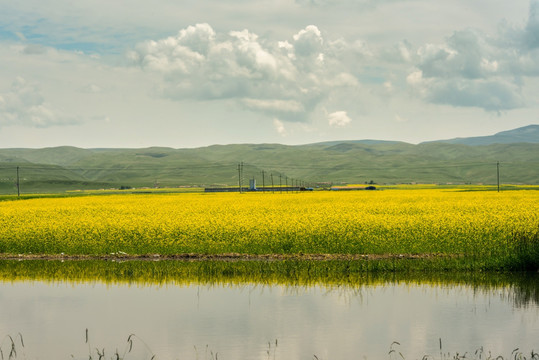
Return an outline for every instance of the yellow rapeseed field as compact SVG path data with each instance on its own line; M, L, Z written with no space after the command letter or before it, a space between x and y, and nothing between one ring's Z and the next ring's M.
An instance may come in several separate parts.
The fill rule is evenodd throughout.
M500 192L425 189L421 190L400 190L333 192L328 191L282 194L257 193L171 194L138 194L36 199L0 202L0 254L99 254L122 253L132 254L227 253L258 254L414 254L434 253L481 256L508 255L523 250L523 239L526 246L537 240L539 225L539 191L527 190Z

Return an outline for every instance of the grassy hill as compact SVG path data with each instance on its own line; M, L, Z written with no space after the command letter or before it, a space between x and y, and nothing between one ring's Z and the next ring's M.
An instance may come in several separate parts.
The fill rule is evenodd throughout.
M363 183L373 181L377 183L487 183L496 184L496 162L500 162L501 182L506 183L529 184L539 184L539 143L515 143L474 146L441 142L425 143L417 145L395 142L359 142L332 142L293 146L274 144L217 145L193 149L152 148L136 149L82 149L71 147L63 147L40 149L0 149L0 193L16 193L16 171L18 166L21 189L25 192L57 191L79 189L117 188L122 186L137 187L170 187L192 185L203 186L226 185L238 185L238 163L243 162L244 184L254 177L261 186L263 170L266 185L271 183L271 173L275 185L279 184L279 175L283 185L297 179L312 183Z
M271 144L216 145L193 149L177 149L158 147L139 149L84 149L68 146L42 149L0 149L0 193L16 193L17 169L21 188L25 192L46 192L67 190L130 187L222 186L238 185L238 164L243 163L244 183L248 183L248 179L255 178L260 187L264 179L266 185L271 184L272 177L275 185L301 180L311 184L322 183L361 183L370 182L395 184L404 183L449 183L494 184L497 180L496 163L500 162L501 183L539 184L539 124L525 127L499 133L491 136L438 141L414 145L402 142L370 140L336 141L294 146Z

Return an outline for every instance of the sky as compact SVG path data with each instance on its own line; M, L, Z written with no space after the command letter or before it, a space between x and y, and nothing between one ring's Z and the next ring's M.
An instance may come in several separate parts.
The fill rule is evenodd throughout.
M155 146L187 148L236 143L277 143L293 145L325 141L370 139L403 141L411 143L449 138L487 135L539 122L539 0L271 0L118 0L114 1L94 0L0 0L0 148L38 148L69 145L84 148L135 148Z

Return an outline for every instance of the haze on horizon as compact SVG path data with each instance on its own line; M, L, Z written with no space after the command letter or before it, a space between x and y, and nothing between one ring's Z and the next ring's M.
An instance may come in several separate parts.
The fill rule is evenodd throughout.
M35 148L68 145L84 148L136 148L154 146L182 148L235 143L268 143L299 144L338 140L369 139L405 141L411 143L459 137L483 136L539 122L539 0L509 2L502 0L455 0L439 2L424 0L238 0L132 1L0 0L0 148L21 147Z

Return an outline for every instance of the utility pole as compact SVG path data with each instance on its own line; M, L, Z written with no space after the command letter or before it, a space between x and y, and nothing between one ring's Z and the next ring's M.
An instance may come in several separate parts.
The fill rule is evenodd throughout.
M274 195L274 184L273 179L273 175L272 173L270 174L272 186L272 192Z
M20 185L19 170L19 166L16 167L17 181L16 179L17 193L18 197L20 197Z
M240 194L242 192L241 183L241 166L242 165L238 164L238 185Z
M497 163L497 191L500 192L500 179L499 164L499 160Z
M288 188L288 178L289 177L285 176L286 188L286 190L287 194L289 189Z
M279 174L279 180L280 192L282 195L282 174Z
M240 192L243 192L244 173L243 166L244 168L244 165L242 161L241 163L241 175L240 188Z
M262 182L263 180L262 188L263 194L265 190L265 182L264 178L265 180L264 174L265 176L265 172L266 171L262 170Z

